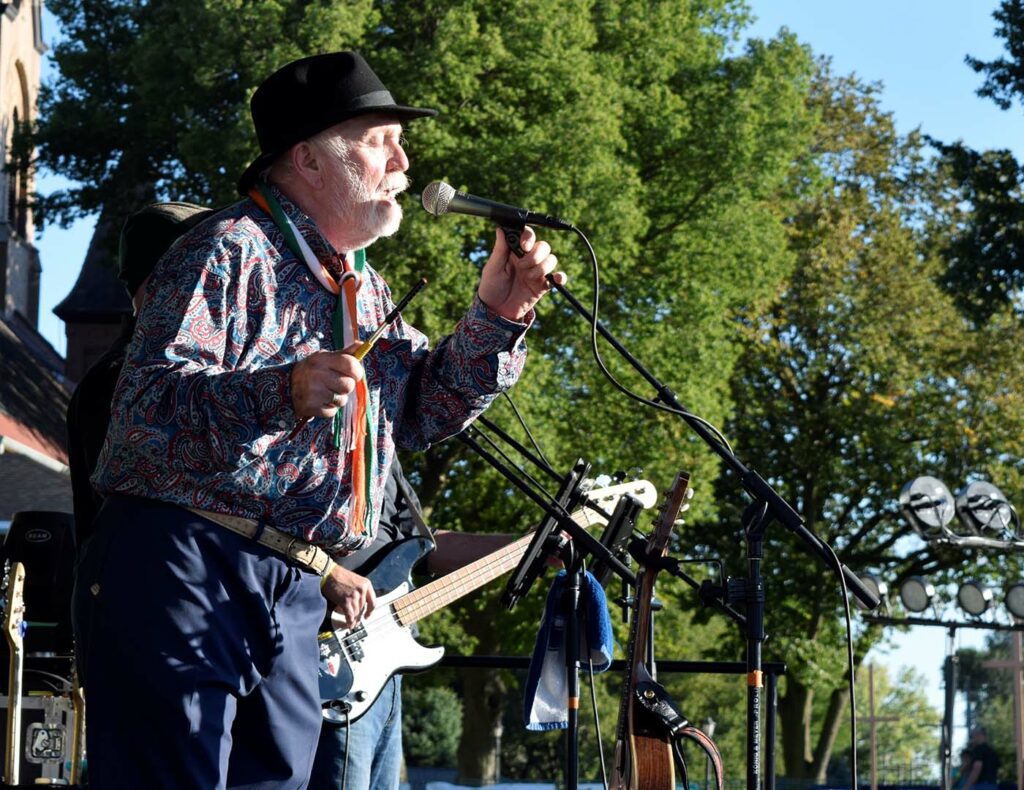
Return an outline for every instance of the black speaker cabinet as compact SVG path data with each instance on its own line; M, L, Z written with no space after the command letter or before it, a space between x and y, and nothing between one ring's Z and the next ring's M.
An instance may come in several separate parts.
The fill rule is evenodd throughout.
M71 654L73 646L70 612L75 554L73 527L73 516L69 513L49 511L20 511L13 515L2 549L2 558L11 562L20 561L25 565L25 618L28 624L25 636L26 654L41 653Z

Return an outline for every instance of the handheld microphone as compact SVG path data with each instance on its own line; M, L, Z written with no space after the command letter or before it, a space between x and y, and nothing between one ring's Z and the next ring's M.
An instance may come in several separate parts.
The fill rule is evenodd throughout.
M448 213L458 213L481 217L488 219L503 227L520 228L527 224L540 226L558 230L574 230L573 225L562 219L485 199L457 191L450 185L442 181L434 181L427 185L422 194L422 205L428 213L438 216Z

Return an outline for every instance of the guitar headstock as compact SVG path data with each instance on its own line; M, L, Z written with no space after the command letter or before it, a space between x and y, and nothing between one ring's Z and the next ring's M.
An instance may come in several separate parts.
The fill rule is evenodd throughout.
M667 551L674 527L679 520L680 514L689 509L689 501L692 497L693 491L689 486L690 478L688 473L680 470L659 509L659 516L655 523L655 529L650 538L647 545L647 555L664 555Z
M598 488L592 488L585 493L584 506L591 504L601 507L612 508L617 500L624 495L632 495L640 501L645 509L653 507L657 502L657 491L655 487L650 481L640 479L615 484Z
M5 635L12 650L21 649L25 625L24 620L24 594L25 566L20 562L14 562L5 578L5 587L3 623Z

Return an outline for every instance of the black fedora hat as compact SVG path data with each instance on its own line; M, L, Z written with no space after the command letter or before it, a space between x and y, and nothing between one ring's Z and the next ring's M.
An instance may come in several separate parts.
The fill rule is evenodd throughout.
M358 116L373 113L385 113L403 120L436 115L436 110L399 105L360 54L353 52L337 52L308 57L287 64L262 82L251 99L250 108L260 147L261 154L243 173L238 183L239 192L246 195L261 171L268 167L276 157L293 146L340 122Z

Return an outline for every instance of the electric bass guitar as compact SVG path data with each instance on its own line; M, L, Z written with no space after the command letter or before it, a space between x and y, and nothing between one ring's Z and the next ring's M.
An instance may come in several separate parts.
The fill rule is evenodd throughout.
M421 671L437 663L443 655L444 647L425 647L415 640L411 628L420 619L439 610L515 568L534 536L530 533L468 565L414 590L410 577L412 567L432 549L431 541L424 537L415 537L396 542L380 553L381 559L366 575L376 591L390 591L378 596L373 614L351 629L343 627L340 617L332 613L332 628L319 635L319 687L325 719L336 722L354 722L371 706L389 679L398 672ZM647 509L655 504L657 496L651 482L633 481L590 491L586 494L587 503L611 510L607 505L625 494L634 495ZM585 505L571 515L576 524L587 527L607 522L602 514Z
M23 642L24 620L24 593L25 567L20 561L11 565L5 581L4 612L3 618L4 630L10 651L7 703L7 733L5 761L5 783L15 787L19 782L21 739L22 684L24 655Z
M650 641L651 609L655 579L658 569L652 561L666 554L671 535L680 513L688 509L687 500L692 496L687 473L679 472L660 510L660 516L646 547L647 562L638 578L633 607L624 678L620 701L613 773L609 786L610 790L676 790L673 749L667 733L655 726L637 700L636 692L638 684L654 681L654 667L646 662Z

